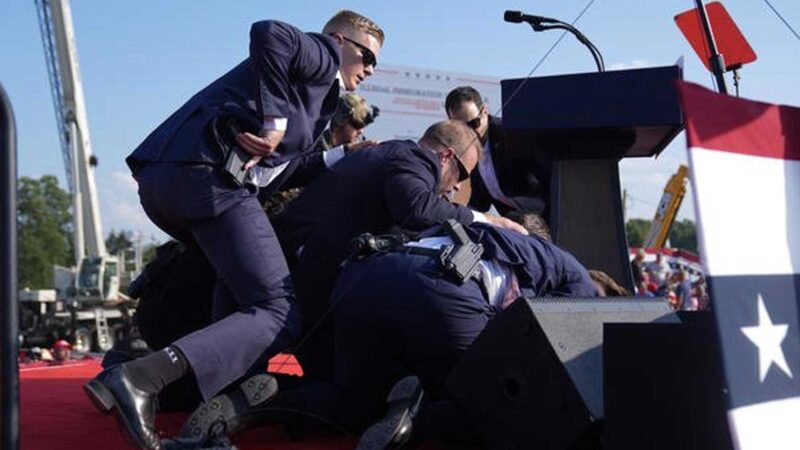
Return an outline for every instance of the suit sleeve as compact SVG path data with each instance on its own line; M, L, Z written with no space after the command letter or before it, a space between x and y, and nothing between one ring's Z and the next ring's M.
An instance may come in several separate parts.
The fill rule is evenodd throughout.
M438 182L435 178L435 173L429 164L411 151L407 151L393 156L385 167L383 189L383 194L391 216L394 222L402 228L410 230L421 230L452 218L463 224L470 224L473 220L473 214L468 208L448 202L437 194L437 188Z
M280 189L287 189L306 186L316 177L327 170L323 152L313 151L292 160L290 167L291 171Z
M250 31L250 60L257 79L257 106L263 116L289 117L291 84L301 80L323 82L329 80L332 84L338 69L338 63L324 43L314 38L290 25L275 21L262 21L253 24Z
M556 297L594 297L598 296L598 289L594 282L583 265L578 262L572 255L558 248L554 248L555 257L561 259L560 263L556 266L560 266L561 273L557 275L557 280L556 285L550 295Z

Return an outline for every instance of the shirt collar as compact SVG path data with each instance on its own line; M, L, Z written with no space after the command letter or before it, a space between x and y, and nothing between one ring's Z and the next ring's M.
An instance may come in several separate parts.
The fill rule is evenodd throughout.
M339 86L341 91L346 91L346 89L342 76L341 71L337 71L336 79L338 80Z

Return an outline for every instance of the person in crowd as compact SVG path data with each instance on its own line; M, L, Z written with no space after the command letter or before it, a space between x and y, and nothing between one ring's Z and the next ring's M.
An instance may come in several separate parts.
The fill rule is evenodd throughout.
M668 263L664 258L663 254L657 252L655 261L648 264L646 268L650 274L651 280L661 289L668 283L671 275L671 269Z
M55 342L53 346L53 352L54 360L59 363L62 363L69 360L71 358L72 346L70 343L65 340L61 339Z
M642 284L644 272L643 267L643 263L645 255L645 250L641 248L637 250L636 254L630 263L633 281L637 289L637 293L644 293L640 287Z
M210 399L254 368L262 368L266 358L292 345L302 335L301 319L295 305L289 271L271 225L256 197L259 186L267 186L293 162L305 157L335 111L341 89L352 91L373 73L385 33L372 20L346 9L333 16L319 33L306 33L286 23L268 20L252 24L248 58L195 95L150 134L126 160L138 184L141 203L149 218L161 229L184 244L199 246L216 271L217 279L212 307L213 324L180 338L162 350L105 370L84 385L85 393L100 411L113 412L138 446L154 450L161 447L154 423L156 394L166 386L185 376L193 376L204 399ZM271 386L261 383L253 391L246 382L232 387L252 402L272 397ZM316 168L325 167L335 155L330 152L314 158ZM236 405L226 404L217 413L226 414Z
M386 141L375 147L359 151L341 160L335 167L304 189L303 195L289 205L285 213L275 218L276 229L287 257L296 258L292 271L299 303L303 309L306 329L311 331L298 348L297 353L307 376L328 377L333 366L332 340L329 320L326 316L329 298L342 262L349 254L351 240L363 233L383 234L395 228L415 233L452 218L463 224L484 221L526 233L521 226L503 217L480 213L448 201L448 196L457 191L477 164L481 150L472 130L461 121L441 121L429 127L418 142L407 140Z
M642 279L640 283L636 287L636 296L650 298L654 297L657 290L657 286L650 280L650 275L645 269L642 274Z
M704 275L701 273L697 280L693 284L695 295L697 299L698 303L698 310L705 311L710 310L710 300L708 295L706 283Z
M677 309L687 311L696 311L698 308L697 300L694 296L691 282L688 273L685 269L682 268L676 272L675 276L677 284L675 290Z
M471 192L468 205L477 211L488 212L492 206L504 216L510 211L523 209L547 218L547 198L549 190L550 169L551 165L549 158L538 149L532 149L528 156L532 164L512 164L509 157L501 119L490 115L480 93L472 86L462 86L452 90L446 97L445 108L448 118L463 121L476 131L484 153L470 179Z

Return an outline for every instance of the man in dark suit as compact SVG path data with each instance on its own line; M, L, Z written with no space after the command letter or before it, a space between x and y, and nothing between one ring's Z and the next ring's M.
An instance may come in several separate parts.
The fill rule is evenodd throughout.
M186 245L198 245L217 272L211 325L179 339L161 351L103 372L84 386L88 396L101 411L112 411L141 448L161 447L154 425L154 396L167 385L191 373L206 400L256 367L263 370L265 359L291 345L302 333L287 266L272 228L257 199L258 186L266 186L290 166L296 168L323 167L318 159L311 159L306 155L334 112L341 88L352 91L373 72L385 35L372 20L348 10L335 14L320 33L305 33L288 24L275 21L256 22L250 29L250 57L191 98L162 124L126 159L138 183L141 203L148 216L157 226ZM241 397L250 403L267 399L274 393L274 387L260 381L253 390L240 384ZM247 171L243 179L237 180L226 171L225 164L239 150L245 151L240 163L233 162L233 172ZM227 415L238 405L225 403L215 414ZM301 157L306 164L295 163Z
M461 283L447 274L438 258L421 253L419 249L431 250L454 244L452 236L442 226L427 230L418 241L407 244L403 250L381 253L348 264L342 271L331 297L334 313L336 368L334 381L341 409L332 411L349 426L359 430L373 422L386 410L383 399L388 397L394 404L387 416L365 432L360 448L390 448L385 444L403 442L412 430L420 438L427 433L442 431L431 429L443 411L452 415L455 411L444 386L445 379L461 356L493 318L519 297L592 297L598 295L598 289L586 270L574 257L538 235L525 236L479 223L463 227L470 240L483 246L483 253L475 275ZM392 386L407 375L417 376L425 393L423 404L419 405L420 387L406 379L397 386ZM411 419L420 411L423 415L413 423L423 429L413 430ZM453 429L463 432L470 427L462 422ZM402 411L403 400L411 400L404 405L410 410Z
M484 249L475 273L462 282L452 276L441 262L441 249L457 241L443 226L435 226L423 232L415 242L388 247L369 256L348 260L337 280L330 299L334 338L335 370L332 377L281 393L281 405L311 412L353 432L364 430L385 412L384 398L390 397L389 417L367 431L362 438L363 448L391 448L385 443L398 443L407 438L414 410L422 409L422 417L414 422L418 436L430 432L442 415L459 415L444 389L444 381L460 357L493 318L519 297L597 296L598 289L583 266L572 256L538 235L529 236L481 223L464 226L464 232L472 242L481 244ZM420 385L402 378L409 375L419 377L427 399L425 405L419 406ZM401 423L402 416L408 418L408 423ZM464 431L457 426L453 430Z
M306 188L301 196L274 220L286 257L298 259L292 270L298 300L304 312L304 324L309 334L298 347L297 354L308 377L328 378L333 366L332 346L329 320L324 320L329 296L342 262L350 252L350 241L361 233L381 234L396 228L416 232L452 218L467 225L479 219L526 233L522 227L502 217L482 214L448 201L447 197L460 188L460 183L467 179L479 159L480 151L474 131L460 121L445 121L430 126L419 141L388 141L348 156Z
M550 163L543 153L535 156L536 165L532 167L511 163L508 153L501 119L490 115L478 91L469 85L453 89L446 98L445 108L449 118L464 121L478 133L483 149L483 156L470 179L471 191L468 206L485 213L492 205L501 214L505 216L509 211L524 210L546 217L550 174Z

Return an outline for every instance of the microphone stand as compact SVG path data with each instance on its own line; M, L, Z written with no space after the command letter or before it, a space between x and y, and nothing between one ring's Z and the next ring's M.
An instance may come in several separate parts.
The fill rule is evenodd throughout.
M563 29L573 34L577 39L580 42L588 48L596 64L598 72L604 72L605 70L603 58L599 51L589 39L574 27L572 25L553 19L555 23L546 25L539 21L532 21L528 22L535 32L557 29Z

